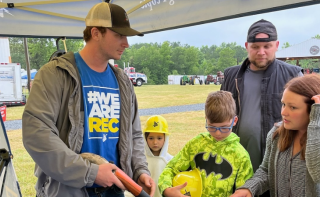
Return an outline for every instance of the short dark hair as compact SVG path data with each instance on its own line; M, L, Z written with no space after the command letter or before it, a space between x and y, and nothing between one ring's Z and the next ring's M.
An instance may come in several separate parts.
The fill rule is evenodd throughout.
M105 32L106 34L107 28L105 27L101 27L87 26L85 30L83 32L83 37L85 42L86 42L90 41L92 37L91 32L92 28L97 28L100 33L104 36Z

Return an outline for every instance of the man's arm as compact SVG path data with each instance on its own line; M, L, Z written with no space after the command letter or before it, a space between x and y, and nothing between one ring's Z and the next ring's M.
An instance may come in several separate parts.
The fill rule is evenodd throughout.
M62 183L69 186L79 188L86 186L91 186L94 182L99 168L97 164L92 164L88 161L83 159L73 151L69 149L65 143L59 137L60 133L66 133L69 131L59 131L56 125L62 103L68 101L63 101L63 95L64 79L65 72L59 71L51 62L40 69L33 83L33 87L23 114L22 123L23 142L26 149L36 163L45 174Z
M138 105L135 93L133 91L132 100L133 109L132 120L132 136L133 140L132 149L132 159L131 164L132 162L133 176L133 180L137 181L141 174L146 174L150 176L150 173L148 169L148 165L146 161L146 157L144 152L144 139L142 133L140 119L138 111Z
M152 196L154 195L156 189L156 185L152 178L148 169L148 165L146 161L146 158L144 148L144 139L142 133L140 119L138 112L138 105L135 93L134 92L131 82L130 82L133 94L132 95L132 102L133 108L132 106L133 111L132 118L132 136L133 140L132 149L132 156L133 180L137 181L138 184L142 186L144 190Z
M220 90L229 91L230 91L229 89L229 85L231 84L229 84L232 79L230 78L232 77L230 73L230 70L233 68L228 68L224 70L224 82L222 84L220 88Z

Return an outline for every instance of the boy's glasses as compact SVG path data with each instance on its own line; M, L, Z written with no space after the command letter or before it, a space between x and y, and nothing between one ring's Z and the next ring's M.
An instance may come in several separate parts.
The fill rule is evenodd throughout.
M206 119L206 124L205 126L207 130L207 131L212 132L216 132L218 130L222 133L226 133L230 132L232 128L234 123L235 117L233 119L230 127L220 127L208 126L207 121Z

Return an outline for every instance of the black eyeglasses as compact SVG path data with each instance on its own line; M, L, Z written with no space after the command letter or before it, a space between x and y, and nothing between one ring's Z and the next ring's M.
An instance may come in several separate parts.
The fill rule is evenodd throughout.
M230 127L220 127L208 126L207 121L206 119L206 123L205 128L208 130L206 131L212 132L216 132L218 130L222 133L226 133L230 132L233 126L234 122L236 115L233 119Z

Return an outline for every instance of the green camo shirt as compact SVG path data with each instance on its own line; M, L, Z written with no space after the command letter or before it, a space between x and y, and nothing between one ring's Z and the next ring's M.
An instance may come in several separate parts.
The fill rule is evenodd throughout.
M177 173L191 169L197 168L201 171L202 185L202 197L207 197L211 196L218 197L229 197L233 192L234 185L238 188L244 184L246 180L252 177L253 171L249 155L239 142L240 140L236 134L232 133L225 139L222 141L216 141L208 132L202 133L190 140L178 154L168 163L159 178L158 184L161 195L165 189L172 186L172 180Z

